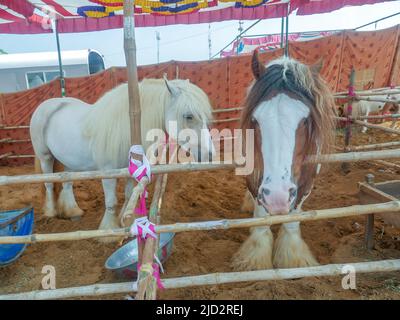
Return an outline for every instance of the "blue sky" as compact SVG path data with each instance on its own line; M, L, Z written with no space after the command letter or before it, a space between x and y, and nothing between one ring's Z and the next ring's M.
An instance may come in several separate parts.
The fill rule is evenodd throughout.
M157 63L157 53L156 30L161 34L160 51L160 61L177 60L191 61L208 59L208 24L200 24L196 25L179 25L160 27L136 28L137 46L137 57L139 65ZM372 5L366 5L359 7L347 7L331 13L309 16L300 16L290 15L289 32L311 31L339 29L351 29L383 17L400 11L400 0ZM123 35L122 28L100 32L73 34L61 34L61 50L94 49L99 51L104 55L107 67L125 65L123 50ZM55 37L51 34L37 35L6 35L0 34L0 48L10 53L45 51L56 51ZM238 33L239 21L225 21L227 22L211 23L212 54L216 53L234 38ZM247 33L249 34L280 33L280 19L263 20ZM380 29L400 24L400 15L394 17L378 23L377 28ZM243 29L249 26L256 21L244 21ZM361 30L372 30L376 27L372 25Z

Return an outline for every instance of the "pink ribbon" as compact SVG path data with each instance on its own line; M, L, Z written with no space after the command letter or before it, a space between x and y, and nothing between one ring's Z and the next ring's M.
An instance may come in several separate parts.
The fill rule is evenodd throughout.
M143 192L140 197L139 203L133 212L139 215L143 216L147 215L146 200L147 188L145 187ZM139 168L131 161L130 160L128 169L131 176L133 176L134 172ZM145 167L142 172L137 176L136 180L139 181L145 176L147 175L147 170Z
M157 263L153 263L152 265L153 271L153 275L156 280L157 286L160 289L165 289L161 281L160 274L160 269L158 264ZM138 264L137 271L138 269L138 273L140 272L141 264Z
M353 86L349 86L349 96L351 97L355 97L355 87Z
M131 236L136 236L138 240L139 244L142 240L146 240L150 237L157 239L157 236L155 230L155 225L149 221L147 217L140 217L142 218L135 219L130 231Z

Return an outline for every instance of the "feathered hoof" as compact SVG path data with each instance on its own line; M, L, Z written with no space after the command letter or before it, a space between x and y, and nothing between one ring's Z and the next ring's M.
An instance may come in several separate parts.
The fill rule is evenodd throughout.
M84 212L83 211L83 210L78 207L75 207L71 208L66 209L68 210L63 210L61 216L63 218L70 219L74 221L79 221L82 216Z
M79 220L83 214L84 212L83 210L79 208L76 204L74 205L69 204L69 205L64 201L62 197L61 196L57 202L57 207L58 215L59 217L64 219Z
M238 251L234 256L232 262L232 266L234 270L241 271L258 270L265 269L269 269L273 267L272 260L273 236L269 228L256 228L252 233L247 240L243 243L241 247Z
M319 265L319 264L312 254L310 249L301 236L300 230L289 231L282 227L279 232L278 237L275 242L273 257L273 266L276 268L295 268L315 266Z
M108 230L115 229L120 227L117 219L114 212L109 211L111 212L106 211L99 227L100 230ZM106 237L102 238L96 238L97 241L103 243L107 243L122 242L120 241L124 239L121 237Z
M45 207L43 208L44 216L49 218L53 218L57 216L57 210L55 208L51 208Z

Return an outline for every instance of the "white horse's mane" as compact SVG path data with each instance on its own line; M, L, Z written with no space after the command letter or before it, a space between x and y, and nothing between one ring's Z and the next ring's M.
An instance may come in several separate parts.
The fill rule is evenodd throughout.
M113 167L124 167L127 163L128 151L130 147L129 99L128 96L128 86L126 83L118 86L103 95L91 108L84 120L84 135L91 140L90 145L93 156L98 165L103 167L108 164L113 165ZM173 103L177 113L176 118L179 121L183 121L183 115L189 112L202 121L208 121L212 115L212 110L207 96L200 88L186 80L179 79L168 81L169 84L178 90L179 96L173 101L164 79L145 79L139 83L139 87L141 107L141 130L143 145L146 151L150 145L144 141L148 131L152 129L161 129L165 132L165 109Z

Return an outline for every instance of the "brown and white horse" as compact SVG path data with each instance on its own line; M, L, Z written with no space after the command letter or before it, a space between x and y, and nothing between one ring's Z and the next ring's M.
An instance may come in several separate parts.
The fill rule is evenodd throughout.
M260 63L257 52L252 57L252 68L255 80L248 92L242 115L241 129L254 129L254 158L255 168L252 174L246 177L248 190L243 207L249 208L249 203L254 209L254 217L264 217L268 215L289 214L300 211L302 204L312 190L313 182L319 170L319 165L306 163L307 156L320 153L332 144L334 135L333 127L334 103L333 96L319 74L321 64L310 67L289 58L281 58L273 61L266 66ZM299 222L282 224L275 244L270 227L257 227L252 229L250 236L234 256L233 265L235 269L246 270L256 269L300 267L318 264L301 235Z

